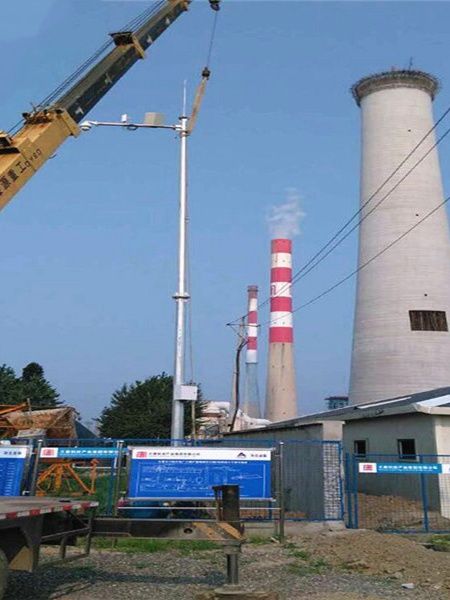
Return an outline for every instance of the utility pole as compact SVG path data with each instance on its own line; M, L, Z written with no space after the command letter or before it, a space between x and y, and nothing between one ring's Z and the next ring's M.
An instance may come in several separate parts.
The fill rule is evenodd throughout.
M235 365L233 381L233 389L232 394L233 400L232 405L233 409L231 414L230 431L234 430L235 423L240 407L240 365L241 353L247 342L245 323L245 319L242 318L237 332L238 338L235 359Z
M180 444L184 436L184 408L181 387L184 382L185 360L185 309L190 296L186 289L186 267L187 247L186 243L187 223L187 133L188 118L186 114L186 89L184 93L183 115L180 119L179 133L180 137L180 182L179 205L179 239L178 272L178 290L173 297L176 303L176 329L172 411L171 438L174 445Z
M186 88L184 89L183 112L178 124L168 125L163 124L163 115L156 113L146 113L145 123L132 123L125 113L120 122L85 121L80 126L83 131L87 131L94 127L118 127L131 131L143 129L167 129L178 132L180 140L179 213L178 266L178 290L173 296L176 303L175 345L172 407L171 438L172 445L182 445L184 436L184 403L197 401L197 386L186 384L185 379L185 341L186 307L190 297L187 287L187 180L187 138L192 133L210 75L209 69L205 68L202 72L202 79L197 91L190 118L187 114L187 103ZM218 0L212 0L213 8L218 5Z

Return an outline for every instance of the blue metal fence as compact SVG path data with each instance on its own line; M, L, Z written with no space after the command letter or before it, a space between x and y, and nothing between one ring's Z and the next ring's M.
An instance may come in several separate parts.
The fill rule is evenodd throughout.
M345 458L345 481L347 524L351 528L363 528L389 532L421 533L426 532L450 532L450 455L419 455L398 457L398 455L351 455L347 454Z
M264 502L243 501L243 516L248 519L271 520L278 518L281 510L288 520L342 520L344 516L344 507L342 449L340 442L336 441L309 440L305 441L274 439L248 439L229 437L216 440L179 440L183 446L197 446L232 448L274 448L275 462L273 470L272 500ZM120 440L100 439L45 439L43 443L46 448L57 447L63 452L92 448L111 450L121 448L126 451L129 446L169 446L173 441L166 439L130 439ZM116 508L114 500L117 490L125 491L125 470L117 467L117 459L115 455L110 458L104 457L104 453L99 453L99 470L101 474L98 495L102 495L102 509L107 514L113 514ZM38 441L29 439L28 443L36 450ZM90 456L82 459L87 467ZM30 490L31 477L27 483ZM22 445L26 440L19 440ZM94 451L92 458L97 457ZM11 440L14 444L19 441ZM105 483L107 488L105 497Z
M233 445L238 446L275 446L282 445L282 498L286 520L328 521L326 520L344 520L344 509L342 447L341 442L332 440L300 440L284 439L280 437L269 439L264 438L258 439L257 434L253 433L234 434L221 439L208 441L208 443L218 444L229 447Z

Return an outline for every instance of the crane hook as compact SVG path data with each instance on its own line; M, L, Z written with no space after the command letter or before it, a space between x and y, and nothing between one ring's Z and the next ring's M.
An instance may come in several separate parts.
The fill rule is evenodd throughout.
M215 11L220 11L220 1L222 0L209 0L211 8Z

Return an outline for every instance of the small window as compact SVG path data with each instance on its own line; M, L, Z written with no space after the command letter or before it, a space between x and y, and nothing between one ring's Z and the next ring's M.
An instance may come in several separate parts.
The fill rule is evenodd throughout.
M354 453L361 456L366 456L367 454L367 440L354 440Z
M425 310L421 311L409 311L411 330L418 331L448 331L448 325L445 311L432 311Z
M405 460L416 460L416 450L415 439L397 439L399 458Z

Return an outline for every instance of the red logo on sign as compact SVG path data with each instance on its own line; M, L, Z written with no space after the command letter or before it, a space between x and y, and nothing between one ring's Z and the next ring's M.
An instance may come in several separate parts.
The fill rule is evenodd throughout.
M42 455L45 456L53 456L53 450L51 449L45 449L45 447L42 451Z
M136 457L139 458L145 458L147 454L145 451L139 451L136 453Z
M364 464L363 467L363 471L373 472L374 470L374 465L370 464Z

